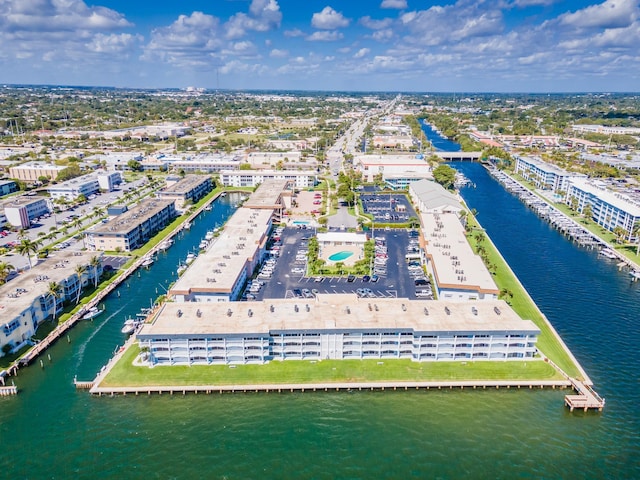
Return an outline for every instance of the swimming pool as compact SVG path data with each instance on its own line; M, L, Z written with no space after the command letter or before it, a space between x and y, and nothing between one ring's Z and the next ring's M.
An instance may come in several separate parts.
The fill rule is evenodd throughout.
M328 260L333 261L341 261L346 259L353 255L353 252L349 251L342 251L334 254L328 257Z
M292 224L297 225L309 225L310 222L306 221L293 221Z

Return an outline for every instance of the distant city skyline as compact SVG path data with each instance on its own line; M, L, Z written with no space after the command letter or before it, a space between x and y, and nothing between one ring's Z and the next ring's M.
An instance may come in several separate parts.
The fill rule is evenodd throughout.
M193 0L186 2L141 2L118 0L0 0L0 84L51 84L148 88L183 88L191 86L203 88L305 90L453 92L631 92L640 90L640 0L443 0L309 1L277 0Z

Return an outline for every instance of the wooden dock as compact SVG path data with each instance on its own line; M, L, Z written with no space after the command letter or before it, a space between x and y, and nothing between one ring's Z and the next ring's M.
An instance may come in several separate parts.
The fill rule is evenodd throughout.
M601 397L588 385L575 379L570 378L571 383L577 394L571 395L565 395L565 405L569 407L571 412L572 411L577 408L586 411L591 409L595 409L599 411L603 410L605 403L605 399Z

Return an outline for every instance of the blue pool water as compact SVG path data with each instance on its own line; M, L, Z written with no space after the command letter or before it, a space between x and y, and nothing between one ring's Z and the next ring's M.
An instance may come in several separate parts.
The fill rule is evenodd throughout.
M307 221L293 221L292 223L295 225L309 225L309 222Z
M343 251L333 254L327 258L331 261L341 261L346 259L353 255L353 252L347 251Z

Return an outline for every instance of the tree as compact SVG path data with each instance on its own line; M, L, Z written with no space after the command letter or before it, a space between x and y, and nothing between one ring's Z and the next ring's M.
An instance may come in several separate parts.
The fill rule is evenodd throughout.
M615 235L617 244L618 243L622 243L623 239L624 238L626 234L626 230L620 226L616 226L613 230L613 234Z
M137 161L133 159L132 159L127 162L127 167L133 171L135 172L142 171L142 165Z
M101 265L101 261L99 257L97 256L93 256L90 261L89 264L93 272L94 286L94 288L97 288L98 282L98 270Z
M454 185L455 179L456 170L451 167L447 165L442 164L435 168L432 173L435 181L444 187L444 188L449 189Z
M636 255L640 255L640 220L636 220L633 225L632 228L632 235L635 236L636 240Z
M82 276L86 271L86 266L81 264L77 264L74 270L74 271L78 278L78 286L76 298L76 302L74 303L78 304L80 299L80 297L82 290Z
M53 301L53 306L52 321L56 321L57 309L58 299L62 296L62 287L59 283L55 282L49 282L48 287L46 294L52 297Z
M29 266L29 268L31 271L32 265L30 257L32 253L35 254L38 250L38 241L33 241L28 238L23 238L17 246L17 250L20 255L26 256Z
M6 281L10 273L16 269L13 265L3 261L1 261L0 264L0 284L2 284L6 283Z
M582 213L585 218L585 219L589 220L592 218L593 212L591 204L587 203L583 208Z

